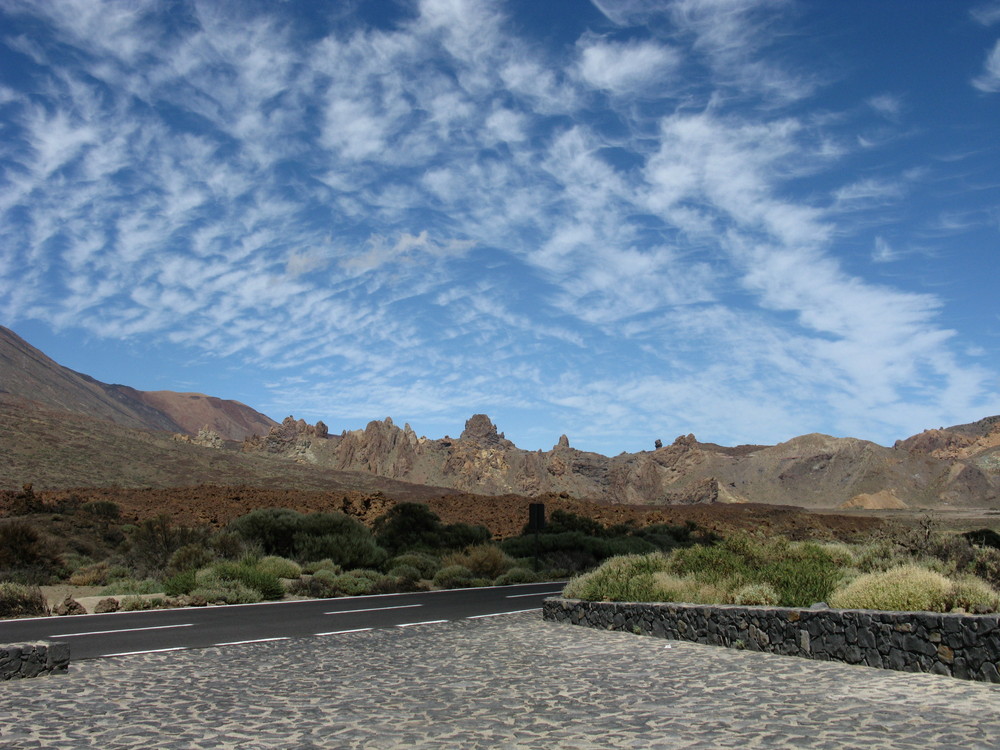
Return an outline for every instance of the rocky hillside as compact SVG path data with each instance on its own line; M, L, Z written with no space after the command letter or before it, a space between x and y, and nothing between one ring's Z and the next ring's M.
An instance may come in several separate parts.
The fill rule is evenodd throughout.
M951 428L938 440L911 438L891 448L856 439L810 434L773 446L748 445L729 448L697 441L691 434L651 451L610 457L574 449L565 435L548 452L520 450L502 435L486 415L474 415L458 439L418 437L407 424L401 429L389 419L369 423L365 429L330 436L324 424L311 425L291 417L265 435L244 441L243 453L285 457L303 463L482 493L535 495L554 492L619 504L764 503L820 508L871 508L1000 507L1000 420L990 418L974 426ZM936 449L938 444L952 446L947 456ZM964 448L957 454L953 447L960 443Z
M426 438L388 419L370 422L365 429L331 435L325 423L308 424L288 416L280 425L242 404L199 394L139 391L120 385L108 385L61 366L8 330L0 327L0 472L1 485L10 489L28 481L47 488L79 486L169 486L246 483L306 488L353 487L370 491L380 486L423 487L485 495L564 496L621 505L767 504L819 508L1000 508L1000 417L924 432L887 447L862 440L810 434L776 445L718 446L687 435L648 451L611 457L575 449L564 434L548 451L519 450L483 413L470 417L460 437Z
M176 432L193 435L206 425L225 439L239 441L255 433L265 433L277 423L242 403L191 393L177 393L169 391L145 392L122 385L104 383L60 365L8 329L0 326L0 392L59 410L107 420L126 427Z

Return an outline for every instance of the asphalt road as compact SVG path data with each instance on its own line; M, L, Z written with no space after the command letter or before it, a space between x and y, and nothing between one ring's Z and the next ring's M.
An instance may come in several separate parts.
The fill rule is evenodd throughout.
M483 617L540 609L543 598L560 593L563 582L549 582L510 586L269 603L41 618L0 621L0 644L45 640L70 642L72 661L139 653L148 653L332 635L340 633Z

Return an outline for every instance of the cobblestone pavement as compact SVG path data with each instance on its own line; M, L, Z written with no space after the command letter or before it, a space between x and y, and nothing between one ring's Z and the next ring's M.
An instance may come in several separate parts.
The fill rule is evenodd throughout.
M544 622L536 613L344 634L290 641L112 658L71 664L70 674L0 683L0 749L13 750L32 748L157 748L161 750L200 748L280 749L353 748L743 748L920 748L1000 748L1000 687L931 675L909 674L677 642Z

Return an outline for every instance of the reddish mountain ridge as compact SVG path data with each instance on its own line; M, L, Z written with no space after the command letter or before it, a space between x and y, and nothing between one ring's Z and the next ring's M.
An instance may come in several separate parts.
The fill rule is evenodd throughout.
M388 419L370 422L365 429L331 434L321 421L314 425L289 417L280 425L242 404L197 394L138 391L126 386L105 384L59 365L8 330L0 327L0 401L8 428L0 434L0 462L9 464L8 485L34 480L47 488L79 485L166 486L220 482L216 475L261 476L272 486L290 474L279 467L295 468L296 486L305 481L322 488L335 473L339 482L399 482L486 495L567 496L624 505L677 505L745 502L820 508L1000 508L1000 416L941 430L930 430L887 447L862 440L810 434L773 446L751 445L725 447L683 436L654 450L610 457L574 449L565 435L548 452L519 450L484 414L472 416L459 438L428 439ZM182 433L186 446L162 432Z
M693 435L680 436L670 445L642 452L609 457L572 448L565 435L548 451L524 451L505 438L486 415L474 415L459 438L432 439L417 436L409 426L397 427L390 418L369 423L366 428L330 436L322 422L315 427L290 417L266 435L245 440L241 452L289 458L304 463L478 493L536 495L553 492L618 504L760 503L818 508L988 508L1000 507L1000 420L991 417L981 423L953 428L956 434L967 434L966 451L959 456L941 456L916 436L889 448L868 441L815 434L801 436L774 446L748 445L729 448L697 441Z
M122 385L104 383L60 365L7 328L0 326L0 392L56 409L111 421L123 426L141 429L160 430L194 435L206 425L226 440L241 440L255 433L264 434L278 423L241 403L192 393L177 393L169 391L144 392Z

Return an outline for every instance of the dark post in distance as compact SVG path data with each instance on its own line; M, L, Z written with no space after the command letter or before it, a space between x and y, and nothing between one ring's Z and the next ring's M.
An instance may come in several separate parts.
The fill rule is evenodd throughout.
M539 569L539 534L545 527L545 505L542 503L531 503L529 506L529 516L528 531L534 531L535 536L534 553L534 569L537 573Z

